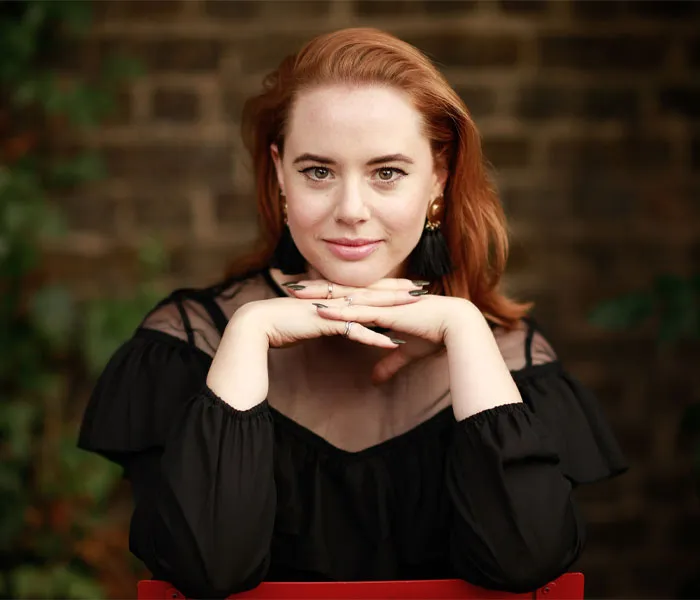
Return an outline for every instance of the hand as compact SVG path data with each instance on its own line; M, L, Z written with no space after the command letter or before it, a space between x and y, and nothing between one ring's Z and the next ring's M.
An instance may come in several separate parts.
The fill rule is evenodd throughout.
M321 303L335 303L339 306L347 304L343 299L327 300L328 286L326 282L314 281L309 283L302 289L289 289L295 295L307 297L277 298L252 302L244 306L235 313L229 324L233 330L259 331L265 336L269 347L284 347L300 341L325 336L344 335L346 323L323 318L318 312L314 301ZM334 297L350 292L363 305L376 307L404 305L419 302L420 296L409 294L419 288L408 280L384 280L383 286L379 284L366 288L352 288L334 284ZM392 341L390 337L371 330L360 324L354 324L348 337L353 340L368 345L392 349L398 347L399 343Z
M375 325L393 330L411 338L376 364L372 376L374 382L379 384L389 380L402 368L413 361L437 352L443 348L445 337L452 326L465 321L461 318L470 311L478 311L470 301L460 298L426 295L417 296L421 302L405 303L372 304L365 302L366 292L373 289L407 289L412 282L399 279L385 279L367 288L349 288L333 284L333 297L344 295L352 297L352 304L325 299L328 292L328 281L316 280L308 282L299 282L296 290L293 284L290 290L296 296L302 296L319 300L318 314L323 318L344 324L348 321L364 325ZM351 332L358 326L354 325Z

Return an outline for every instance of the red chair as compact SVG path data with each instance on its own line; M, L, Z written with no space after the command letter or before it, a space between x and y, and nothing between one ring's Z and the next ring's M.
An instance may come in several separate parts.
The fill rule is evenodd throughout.
M231 600L246 599L269 600L309 600L313 599L334 600L386 600L390 599L439 600L582 600L584 596L584 576L580 573L567 573L554 581L532 592L515 594L484 589L459 580L405 581L347 582L302 582L298 583L266 582L249 591L229 596ZM145 580L138 583L138 600L162 600L185 599L184 595L167 582L154 580Z

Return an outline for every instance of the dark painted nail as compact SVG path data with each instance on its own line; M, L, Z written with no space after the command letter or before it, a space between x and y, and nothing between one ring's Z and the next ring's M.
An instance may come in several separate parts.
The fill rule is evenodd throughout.
M413 280L412 283L413 285L421 287L429 284L430 283L429 281L419 280Z
M429 291L425 290L411 290L410 292L409 290L409 295L416 296L420 296L429 294Z
M285 287L290 287L290 286L298 284L298 281L292 281L288 282L282 283L282 286Z
M302 285L294 284L290 284L286 286L289 289L296 291L302 290L306 288L306 286Z
M390 338L390 341L396 344L405 344L406 342L407 341L396 338Z
M321 303L311 303L318 308L324 308L322 309L329 308L328 306Z

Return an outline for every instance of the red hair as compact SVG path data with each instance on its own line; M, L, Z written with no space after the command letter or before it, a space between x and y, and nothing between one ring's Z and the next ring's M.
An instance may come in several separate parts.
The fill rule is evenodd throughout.
M445 209L441 227L446 238L454 267L453 272L430 285L431 293L462 297L470 300L490 319L511 329L531 306L517 303L505 297L497 288L507 262L508 242L504 211L488 174L482 151L480 136L464 103L427 57L414 47L385 32L369 28L350 28L318 36L306 44L296 55L285 58L277 68L264 79L262 93L249 99L244 105L242 119L242 138L253 159L257 205L261 223L260 248L234 263L227 272L231 277L268 265L282 232L283 222L278 184L269 147L275 142L282 153L287 122L295 98L303 90L324 84L380 84L394 87L407 93L424 121L425 134L430 140L436 164L447 168L448 176L444 192Z

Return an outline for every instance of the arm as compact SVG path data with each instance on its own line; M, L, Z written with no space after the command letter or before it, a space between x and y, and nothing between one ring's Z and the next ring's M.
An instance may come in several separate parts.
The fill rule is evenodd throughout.
M94 392L83 423L80 447L102 454L123 465L133 490L134 508L130 531L130 547L157 579L167 580L190 597L221 597L256 586L266 575L276 504L276 491L273 474L273 424L263 395L253 394L266 380L266 352L252 352L258 338L247 334L248 329L231 325L225 336L214 368L204 354L188 342L158 331L143 330L121 348L108 364ZM216 387L224 401L203 385L208 371L216 383L221 378L227 384Z
M447 462L447 485L455 511L450 552L453 565L462 578L482 586L515 591L530 591L559 576L576 558L582 549L584 536L583 525L571 497L571 485L559 467L559 458L543 425L524 403L485 319L469 306L448 326L446 338L454 412L458 422Z

